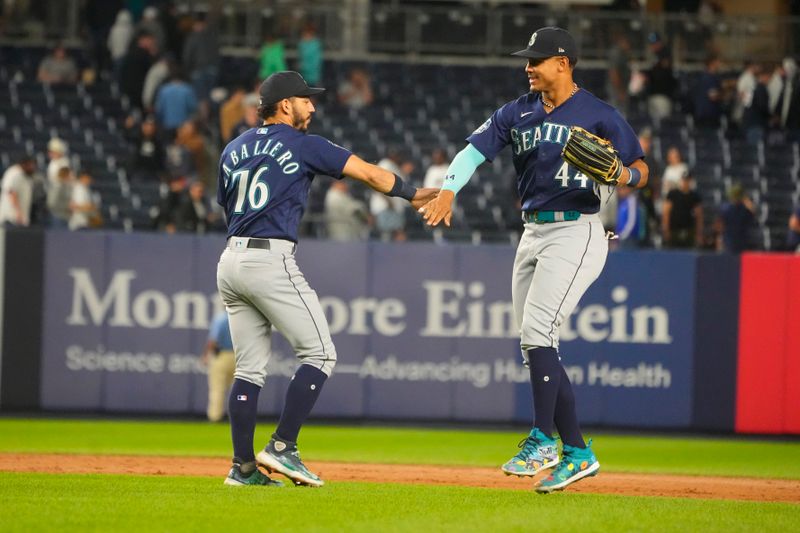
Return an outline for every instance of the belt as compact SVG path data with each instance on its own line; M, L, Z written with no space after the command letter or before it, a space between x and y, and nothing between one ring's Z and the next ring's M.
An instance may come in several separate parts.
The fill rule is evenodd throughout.
M244 243L244 239L247 239L245 248L252 249L272 250L272 248L276 248L279 250L286 250L290 245L291 249L289 253L294 254L296 250L297 244L289 241L277 239L273 239L233 237L228 242L228 247L233 248L240 248Z
M579 219L581 215L580 211L571 210L567 211L534 211L530 212L526 211L522 212L522 217L525 222L539 224L543 224L567 221L574 221Z

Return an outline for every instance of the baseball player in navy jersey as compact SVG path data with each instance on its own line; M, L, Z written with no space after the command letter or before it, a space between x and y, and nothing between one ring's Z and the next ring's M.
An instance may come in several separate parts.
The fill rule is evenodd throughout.
M228 241L218 263L217 284L228 313L235 355L235 380L228 400L234 454L233 465L224 483L230 485L283 485L260 472L257 465L284 475L297 484L321 486L324 482L303 464L297 449L298 434L336 363L337 356L319 300L295 262L299 224L307 203L311 181L318 173L339 179L348 175L381 193L406 198L416 209L436 196L438 189L416 189L391 172L366 162L321 136L305 134L315 109L310 97L325 89L309 87L297 72L283 71L272 75L261 84L259 114L264 124L245 132L227 145L220 158L217 201L225 210L228 226ZM300 364L289 385L278 425L266 447L256 455L253 446L258 395L265 381L272 327L282 333L293 348Z
M529 59L525 68L531 91L499 108L488 120L467 138L468 144L451 162L440 195L420 209L429 225L450 224L452 199L482 162L491 160L507 145L511 145L525 225L513 265L512 296L515 319L520 331L523 359L530 372L535 419L532 431L520 444L521 451L501 467L508 475L533 476L544 469L556 469L536 485L537 492L552 492L599 471L599 464L589 445L585 443L579 427L572 388L559 356L559 327L603 269L609 246L598 214L603 194L611 193L564 160L560 155L574 125L611 142L621 162L614 182L619 186L644 187L649 171L634 131L614 108L575 84L572 73L577 60L575 41L566 30L548 26L533 33L527 48L512 54ZM559 458L554 425L564 445Z

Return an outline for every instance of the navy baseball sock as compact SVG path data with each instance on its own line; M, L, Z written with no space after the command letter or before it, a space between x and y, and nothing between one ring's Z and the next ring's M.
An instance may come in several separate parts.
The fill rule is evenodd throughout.
M301 427L310 413L316 401L327 378L326 374L320 370L307 364L301 364L292 379L287 390L284 407L275 433L281 441L296 442Z
M561 366L556 349L548 347L537 347L527 351L533 396L535 417L534 425L549 437L552 437L553 426L558 392L561 375Z
M571 384L565 369L561 365L561 373L555 409L555 425L563 443L578 448L586 448L580 429L576 413L575 403L575 399Z
M232 386L229 398L229 413L234 454L235 458L244 463L255 461L253 444L256 421L257 405L260 387L252 383L236 378Z

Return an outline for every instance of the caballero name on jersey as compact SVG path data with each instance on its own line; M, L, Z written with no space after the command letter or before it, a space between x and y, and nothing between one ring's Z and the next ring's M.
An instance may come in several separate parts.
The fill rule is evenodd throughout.
M530 129L525 130L511 129L510 134L513 144L513 151L515 155L534 149L542 142L547 142L565 145L569 132L570 127L550 122L545 122L540 125Z
M226 174L230 175L232 169L242 161L255 157L266 156L273 158L282 170L284 174L294 174L300 167L300 163L292 161L293 153L289 150L280 151L283 147L283 143L279 141L273 143L273 139L267 139L262 145L262 140L258 140L253 143L244 143L236 150L231 150L226 157L226 162L222 166Z

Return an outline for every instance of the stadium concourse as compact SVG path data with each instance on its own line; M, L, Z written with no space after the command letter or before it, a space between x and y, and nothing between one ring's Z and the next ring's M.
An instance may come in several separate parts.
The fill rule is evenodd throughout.
M1 49L0 84L0 168L7 168L25 154L35 156L40 169L45 168L47 140L58 136L68 143L72 165L94 175L93 189L100 194L105 228L128 231L153 230L153 209L168 192L167 185L154 182L131 182L126 166L133 148L124 136L124 121L132 109L115 82L101 78L91 85L47 85L36 81L36 69L47 49L7 47ZM321 99L311 131L329 137L374 162L383 157L389 148L400 146L420 170L427 167L432 149L445 148L451 157L463 144L463 139L499 105L518 96L524 85L522 68L446 66L386 62L368 65L376 98L372 105L356 111L339 104L330 92ZM691 116L681 111L680 101L673 109L673 114L657 123L650 119L643 103L631 106L628 119L638 132L647 127L653 132L652 160L661 166L669 147L676 146L684 154L703 198L706 225L710 227L732 184L740 183L758 208L757 249L780 250L786 239L787 221L800 197L800 152L797 145L767 144L750 145L724 121L718 129L695 129ZM455 225L447 238L474 242L516 242L521 223L517 210L508 208L514 195L514 172L507 157L497 157L494 162L483 166L459 196ZM313 237L324 237L323 202L330 180L314 180L304 233ZM579 68L575 76L580 85L601 97L605 94L606 70ZM326 61L322 85L336 88L354 66L366 65L343 61ZM409 239L430 240L435 236L417 217L407 217ZM235 57L225 58L226 69L256 75L257 65L253 59ZM678 78L685 94L696 73L682 73ZM356 189L353 194L367 200L367 191ZM82 63L80 50L70 53Z

